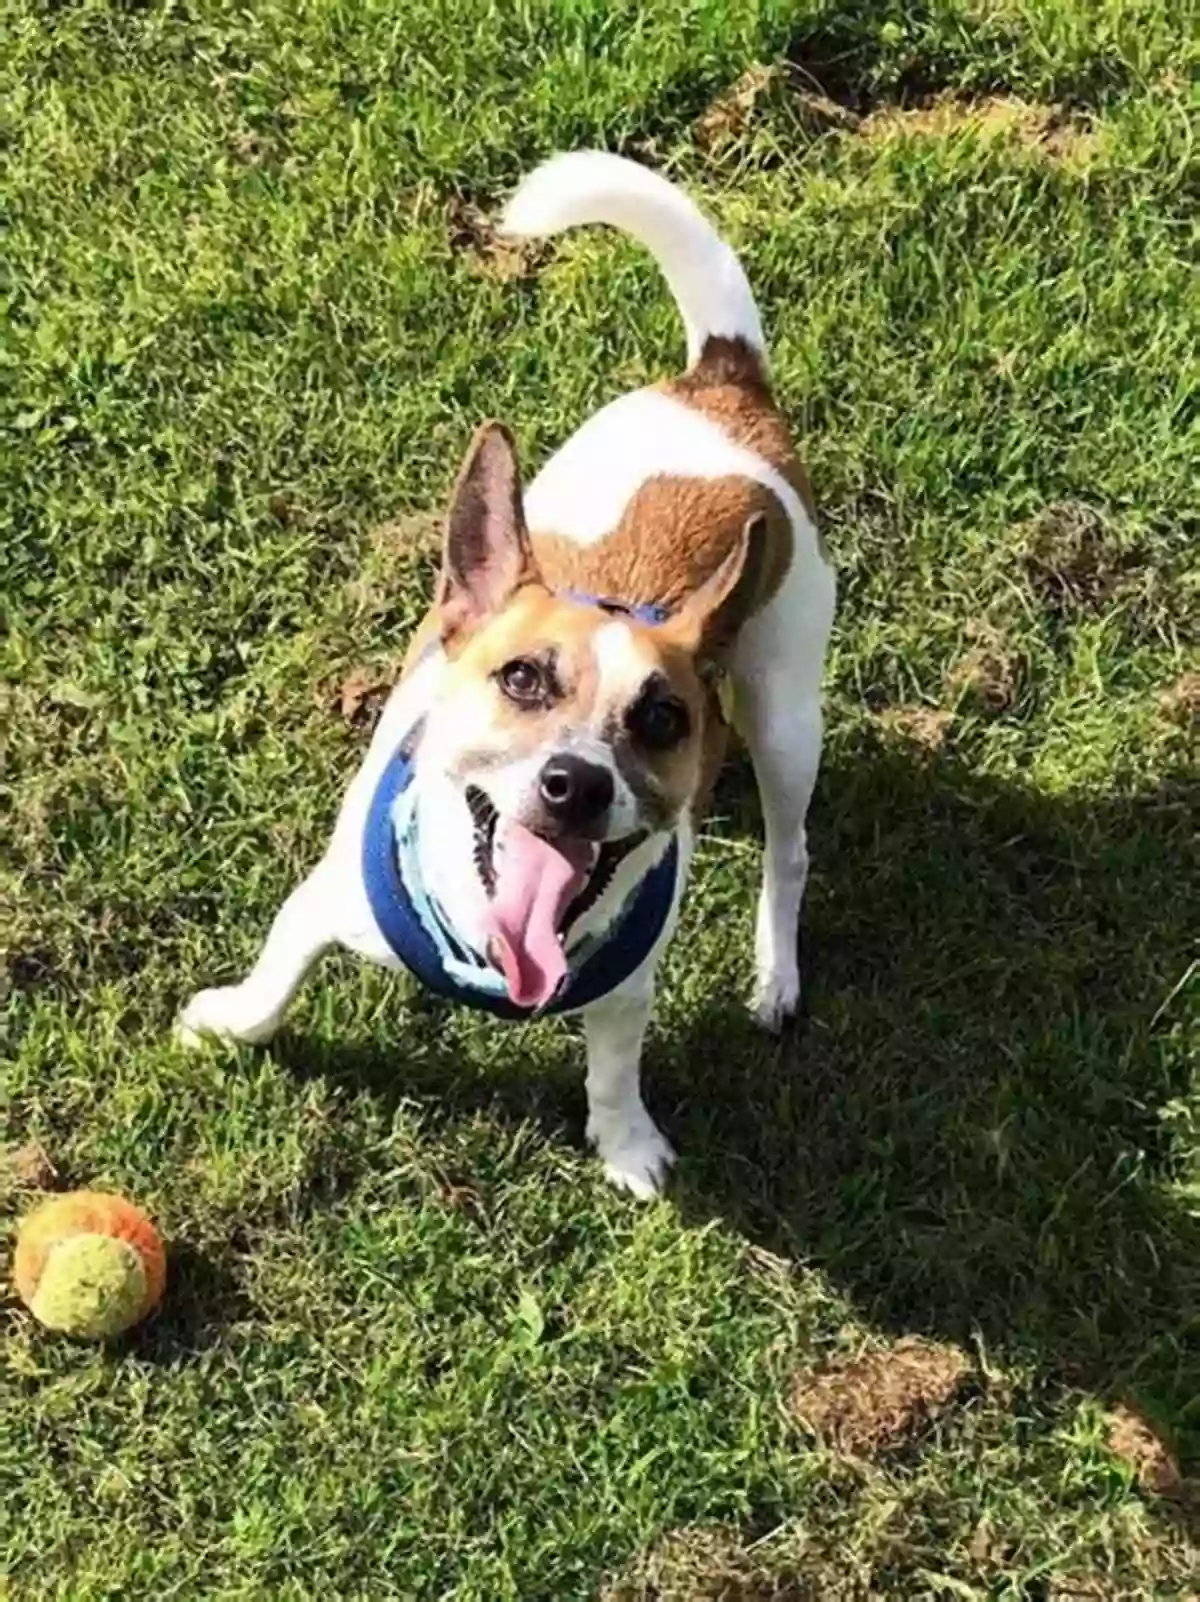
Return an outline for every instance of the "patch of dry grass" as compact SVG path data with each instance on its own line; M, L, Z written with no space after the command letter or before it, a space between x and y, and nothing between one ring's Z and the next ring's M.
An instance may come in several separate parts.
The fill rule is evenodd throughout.
M863 118L856 129L860 136L873 142L897 138L942 139L968 135L981 139L1006 139L1048 160L1084 166L1096 153L1097 144L1095 132L1059 106L1031 103L1012 95L966 96L959 92L945 92L915 106L884 106Z
M1122 1402L1113 1406L1106 1417L1109 1449L1133 1470L1140 1486L1160 1496L1179 1499L1185 1496L1187 1488L1176 1457L1162 1433L1144 1414L1128 1403Z
M867 1349L855 1358L837 1359L816 1372L798 1378L791 1396L790 1407L801 1424L840 1453L859 1456L895 1446L941 1415L962 1388L971 1373L971 1363L964 1353L955 1346L909 1337L889 1346Z
M966 648L945 675L946 692L957 700L962 699L971 703L986 715L997 716L1009 711L1015 705L1021 678L1021 663L1018 653L1007 644L1001 631L982 619L969 619L964 629Z

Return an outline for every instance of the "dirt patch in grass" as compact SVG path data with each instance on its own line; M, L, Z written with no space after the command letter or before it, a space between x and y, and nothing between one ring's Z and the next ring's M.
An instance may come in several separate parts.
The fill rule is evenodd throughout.
M877 715L877 721L882 728L895 733L920 751L933 753L944 747L954 716L950 710L921 706L895 706L882 709Z
M755 64L749 68L711 103L692 125L693 137L702 150L713 151L744 133L761 99L784 79L785 69L780 65Z
M1170 721L1186 728L1193 727L1200 718L1200 671L1189 671L1180 676L1173 684L1159 694L1158 705L1161 714Z
M35 1139L0 1153L0 1170L6 1187L28 1190L53 1190L60 1184L59 1172L42 1143Z
M496 215L463 196L452 196L447 207L447 235L451 249L465 258L470 269L479 276L507 283L531 275L547 253L547 247L539 241L520 241L509 238L499 232Z
M1060 615L1099 611L1123 588L1136 565L1136 555L1120 544L1115 531L1103 512L1082 502L1067 501L1050 504L1024 528L1023 566L1030 586L1047 611Z
M361 564L345 584L343 604L329 614L329 628L320 644L320 658L330 670L314 686L313 701L322 713L331 714L357 731L372 731L390 691L399 679L411 637L434 595L440 563L443 522L438 513L407 513L373 527L368 536ZM370 648L367 658L359 657L366 641Z
M982 712L994 716L1010 710L1015 703L1020 680L1020 660L1009 648L998 631L984 620L971 620L965 630L966 649L946 675L946 689L958 701L966 700Z
M791 1409L802 1425L842 1454L860 1456L891 1447L909 1438L913 1432L941 1414L960 1390L972 1369L968 1357L956 1347L912 1337L891 1346L866 1351L856 1358L835 1360L814 1374L800 1377L791 1396Z
M801 1570L794 1561L774 1569L769 1557L761 1557L748 1550L737 1534L725 1528L700 1528L669 1533L649 1551L636 1558L627 1573L602 1590L600 1602L836 1602L855 1593L841 1582L834 1566L814 1552L810 1566L807 1553Z
M825 94L788 62L752 65L710 104L692 125L692 135L698 146L707 153L715 154L746 134L766 105L782 104L807 132L814 136L832 130L855 131L862 121L857 113Z
M441 553L443 522L439 514L418 512L388 520L371 530L362 568L348 584L349 598L363 622L378 623L395 610L398 602L403 600L405 612L413 622L432 598Z
M1189 1490L1176 1457L1158 1429L1141 1413L1128 1403L1122 1402L1115 1405L1107 1415L1108 1448L1132 1469L1143 1489L1176 1500L1183 1499Z
M388 520L374 528L369 537L371 552L375 555L403 562L427 558L434 559L440 554L443 534L443 519L440 514L432 512L413 512Z
M1008 138L1053 160L1079 163L1093 155L1096 141L1093 132L1060 107L1029 102L1010 95L990 95L979 99L946 92L914 106L887 105L861 119L858 132L867 140L882 141L899 136L941 138L967 133L983 138Z
M705 153L716 154L745 135L767 106L782 106L810 137L833 131L853 133L875 144L900 137L944 139L968 133L982 139L1006 138L1048 159L1079 164L1093 156L1096 146L1095 131L1060 106L1027 101L1009 93L977 96L925 88L911 99L881 100L852 91L826 66L824 77L799 61L753 65L721 93L692 124L693 139Z
M276 154L273 143L261 130L249 129L241 129L232 135L229 141L229 148L238 162L249 167L262 167Z
M373 729L392 686L392 680L381 675L381 671L378 667L360 666L354 668L334 685L323 687L319 695L320 704L333 711L351 727L359 729Z

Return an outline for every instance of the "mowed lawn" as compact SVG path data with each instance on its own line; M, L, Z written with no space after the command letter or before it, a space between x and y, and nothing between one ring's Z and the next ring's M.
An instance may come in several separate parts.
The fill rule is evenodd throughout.
M907 5L756 0L285 0L13 4L4 10L2 519L7 813L0 1204L5 1231L50 1184L116 1187L150 1206L170 1240L172 1284L161 1316L108 1352L42 1333L7 1292L0 1306L0 1596L14 1599L537 1599L1196 1598L1200 1582L1200 1110L1193 956L1197 389L1189 7L1156 0L945 0ZM775 380L808 460L841 585L804 935L806 1015L777 1043L746 1020L758 812L744 761L734 763L710 820L647 1059L648 1099L683 1155L665 1201L643 1208L608 1191L583 1146L581 1043L569 1026L508 1029L436 1006L396 978L328 959L272 1050L180 1052L170 1024L190 991L243 970L284 893L315 860L430 582L426 535L475 423L504 416L533 465L606 398L679 367L682 331L655 268L633 245L597 230L521 255L496 247L488 222L518 175L549 151L587 143L627 151L686 180L745 256L773 343Z

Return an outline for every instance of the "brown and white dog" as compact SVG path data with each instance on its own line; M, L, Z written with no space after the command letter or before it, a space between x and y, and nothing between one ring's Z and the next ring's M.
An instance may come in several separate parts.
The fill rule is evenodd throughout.
M460 474L447 519L441 587L344 801L326 856L282 907L254 969L241 984L197 993L181 1016L181 1038L269 1039L318 954L336 943L394 968L404 964L386 930L363 841L372 826L387 833L382 873L407 875L420 886L406 901L450 965L493 1004L531 1015L570 995L585 953L633 939L633 968L581 1009L587 1048L588 1133L613 1181L641 1197L657 1194L674 1155L642 1104L638 1074L659 960L676 921L696 822L724 748L723 699L751 753L765 819L765 865L756 925L756 1015L775 1029L798 1003L797 927L808 864L805 819L821 753L821 672L835 605L835 582L817 539L807 481L770 392L759 314L740 263L684 193L641 166L603 153L575 153L552 159L524 182L507 209L503 228L514 237L545 237L576 224L602 222L625 230L653 252L681 309L689 341L686 373L608 404L565 443L522 494L512 437L497 423L478 432ZM401 752L405 789L378 800ZM650 882L667 885L661 911L650 917ZM718 672L732 693L717 697Z

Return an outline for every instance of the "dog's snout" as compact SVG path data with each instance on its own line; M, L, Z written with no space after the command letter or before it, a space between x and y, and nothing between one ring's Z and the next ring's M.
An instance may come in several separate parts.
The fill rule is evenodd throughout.
M583 830L598 823L612 805L615 789L612 771L607 767L570 754L560 754L549 759L541 770L539 785L540 798L549 815L565 829Z

